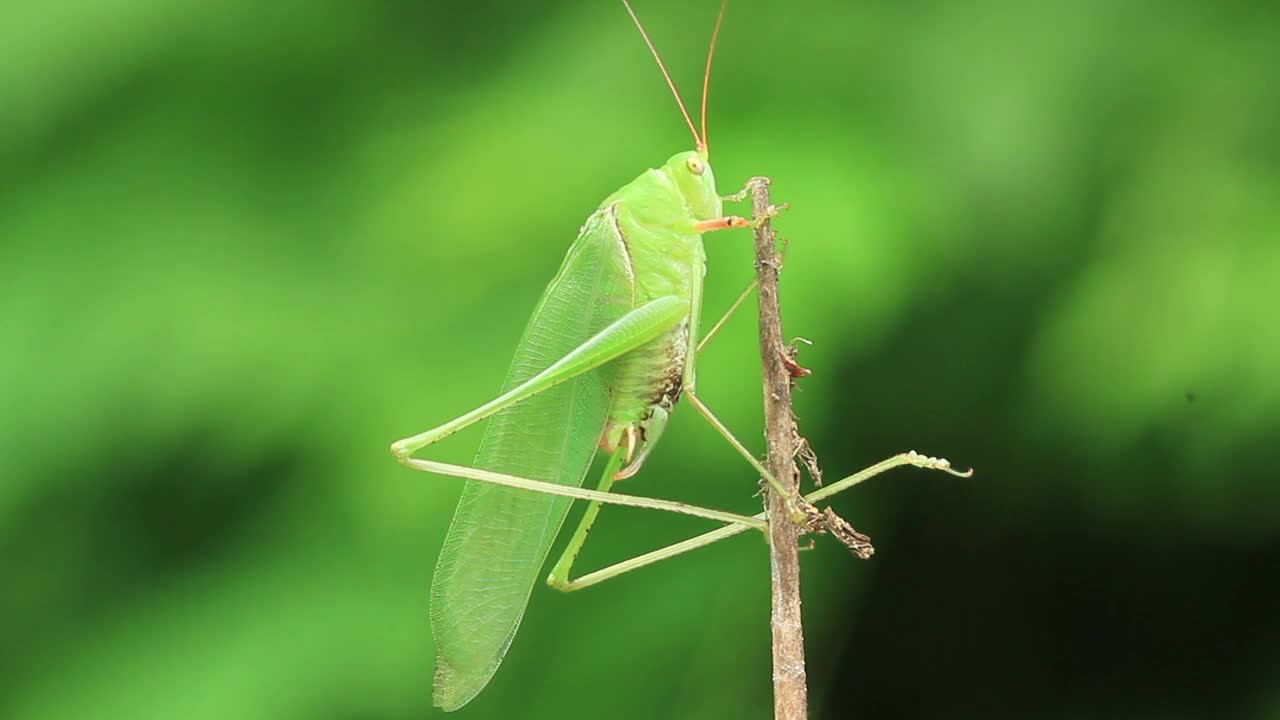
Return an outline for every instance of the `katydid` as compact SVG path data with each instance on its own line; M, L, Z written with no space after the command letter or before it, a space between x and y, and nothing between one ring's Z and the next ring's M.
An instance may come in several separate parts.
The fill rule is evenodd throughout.
M589 501L585 516L546 581L558 590L571 591L749 529L767 530L765 513L747 516L667 501L609 492L614 481L635 476L660 438L678 399L685 397L776 490L782 488L754 456L726 430L696 394L696 362L705 260L702 233L752 225L745 217L725 216L709 160L706 119L707 85L726 2L722 1L707 56L699 134L650 39L627 0L623 2L658 64L694 137L695 150L678 153L607 197L587 219L557 273L540 298L520 342L499 397L443 425L393 443L392 454L410 468L467 479L437 565L432 587L430 616L437 653L434 702L446 710L458 709L476 696L494 675L514 636L541 568L575 498ZM602 502L690 514L721 522L725 527L573 580L569 577L572 566ZM411 457L415 452L483 419L489 420L473 467L453 465ZM899 464L949 470L946 461L908 452L808 496L816 501ZM610 454L596 491L580 488L599 447Z

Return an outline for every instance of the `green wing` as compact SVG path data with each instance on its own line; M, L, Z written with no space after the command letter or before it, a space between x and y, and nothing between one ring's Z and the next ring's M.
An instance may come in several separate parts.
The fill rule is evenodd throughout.
M465 705L488 683L509 647L552 544L568 512L571 499L467 481L437 564L432 590L430 616L437 654L434 702L448 711ZM634 280L627 251L611 206L592 214L537 306L521 340L502 392L534 376L634 307ZM569 485L580 485L593 459L609 408L609 391L602 371L592 371L552 388L494 415L488 423L475 465L483 469Z

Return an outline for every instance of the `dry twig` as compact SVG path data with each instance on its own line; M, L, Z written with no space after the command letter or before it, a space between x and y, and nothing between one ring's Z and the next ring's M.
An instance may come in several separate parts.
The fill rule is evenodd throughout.
M755 177L750 183L754 217L758 222L755 231L755 248L759 298L760 349L762 357L768 470L797 498L799 475L794 460L798 447L791 405L791 386L793 375L786 361L791 359L783 342L778 296L778 279L780 264L776 255L776 240L769 217L774 211L769 199L769 179ZM771 616L775 720L802 720L807 717L807 683L800 601L798 532L802 529L791 521L787 499L770 490L766 500L770 521L770 548L772 593Z

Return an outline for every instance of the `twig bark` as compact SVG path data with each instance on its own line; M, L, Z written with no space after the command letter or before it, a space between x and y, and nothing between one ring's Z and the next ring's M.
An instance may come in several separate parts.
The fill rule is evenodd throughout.
M794 460L798 448L791 401L792 374L785 363L789 360L783 340L778 295L779 262L777 258L776 239L769 217L772 213L768 178L754 178L750 184L754 217L760 221L755 230L756 267L759 284L759 327L763 377L768 469L795 496L800 480ZM790 516L786 499L769 489L766 502L770 524L769 528L772 591L771 618L775 720L804 720L807 716L807 683L801 610L798 534L799 528Z

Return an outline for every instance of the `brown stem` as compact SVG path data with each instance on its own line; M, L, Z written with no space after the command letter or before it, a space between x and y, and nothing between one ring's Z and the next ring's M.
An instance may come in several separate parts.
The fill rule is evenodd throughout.
M759 328L763 376L768 470L796 497L799 475L793 459L798 451L791 401L792 372L787 367L788 356L783 342L778 296L779 264L776 251L776 238L768 218L772 212L768 178L755 178L750 183L754 218L759 220L755 233L756 268L759 285ZM790 516L788 500L769 489L766 501L769 519L772 595L771 616L775 720L804 720L807 716L807 687L803 628L801 614L799 561L797 537L799 528Z

